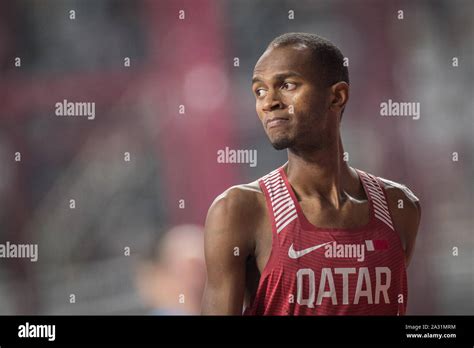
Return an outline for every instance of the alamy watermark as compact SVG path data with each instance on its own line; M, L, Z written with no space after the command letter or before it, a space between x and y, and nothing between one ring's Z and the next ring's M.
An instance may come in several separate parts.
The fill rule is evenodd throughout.
M31 262L36 262L38 259L38 244L17 244L11 243L8 241L4 244L0 244L0 258L29 258Z
M50 341L55 341L56 334L55 325L53 324L44 324L46 325L31 324L27 321L24 325L19 325L18 330L18 338L46 338Z
M388 101L380 103L380 116L406 116L411 117L415 120L418 120L420 117L420 102L398 102L388 99Z
M217 163L242 163L249 164L250 167L256 167L257 163L257 150L253 149L230 149L229 147L225 147L225 149L221 149L217 151Z
M70 102L65 99L61 102L57 102L55 105L55 112L56 116L85 116L89 120L95 119L95 102Z

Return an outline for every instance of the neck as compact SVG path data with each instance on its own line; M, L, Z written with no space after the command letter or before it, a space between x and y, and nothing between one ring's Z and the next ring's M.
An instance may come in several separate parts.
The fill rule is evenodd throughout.
M343 160L343 148L340 136L338 134L337 141L322 149L307 151L300 151L288 150L288 162L285 167L288 179L299 194L301 196L316 196L325 201L337 209L341 206L346 197L345 190L350 184L351 174L351 170L346 161Z

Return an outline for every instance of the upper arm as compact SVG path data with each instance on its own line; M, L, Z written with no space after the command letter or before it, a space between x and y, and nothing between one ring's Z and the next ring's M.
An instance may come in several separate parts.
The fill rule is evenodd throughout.
M251 217L245 207L245 195L237 189L232 190L217 198L210 208L207 216L205 228L205 253L207 273L207 279L202 302L202 314L222 314L241 315L242 311L245 291L246 261L252 250L252 242L249 230L249 224Z
M387 196L389 208L392 216L395 230L400 236L405 253L407 268L413 255L416 239L421 218L421 208L420 201L410 189L404 185L383 179Z

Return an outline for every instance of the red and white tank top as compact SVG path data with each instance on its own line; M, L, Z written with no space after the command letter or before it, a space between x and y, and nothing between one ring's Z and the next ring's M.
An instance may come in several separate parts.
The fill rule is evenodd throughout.
M259 179L260 186L265 195L272 227L272 250L268 261L261 275L258 288L249 305L244 311L243 315L405 315L407 303L407 286L405 256L399 235L394 229L383 184L380 179L370 174L357 170L369 202L370 212L370 222L362 227L345 229L319 228L311 224L304 215L282 166Z

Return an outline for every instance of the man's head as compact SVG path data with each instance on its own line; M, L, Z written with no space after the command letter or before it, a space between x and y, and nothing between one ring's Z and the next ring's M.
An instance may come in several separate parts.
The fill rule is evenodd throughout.
M324 148L327 143L334 141L342 114L348 98L349 81L348 70L344 63L344 57L337 47L330 42L314 34L300 33L287 33L276 38L271 42L255 66L252 87L256 100L256 107L257 113L272 144L277 149L291 148L296 149Z

